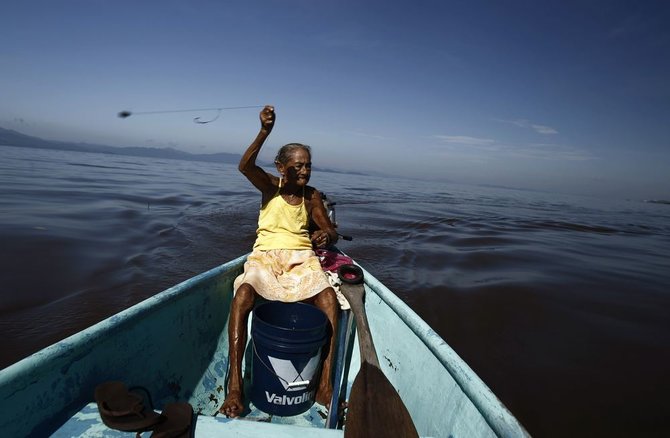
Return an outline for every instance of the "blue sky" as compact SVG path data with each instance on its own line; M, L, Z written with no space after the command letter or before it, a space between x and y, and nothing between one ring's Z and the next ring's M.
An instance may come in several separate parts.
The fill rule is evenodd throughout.
M264 156L269 159L280 145L295 140L313 145L315 166L478 184L489 184L621 198L670 198L670 3L659 1L280 1L152 1L64 0L54 1L4 2L0 16L0 126L47 138L129 146L173 147L192 152L242 152L258 131L257 109L226 111L213 123L198 126L191 119L216 117L216 112L137 115L124 120L115 116L120 110L143 111L275 104L278 122Z

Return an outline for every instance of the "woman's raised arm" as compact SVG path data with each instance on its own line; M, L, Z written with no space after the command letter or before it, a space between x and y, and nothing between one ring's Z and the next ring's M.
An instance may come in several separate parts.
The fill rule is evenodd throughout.
M272 130L275 122L275 116L274 107L269 105L264 107L260 114L261 127L257 136L247 149L243 155L238 166L239 171L256 187L263 193L273 190L275 186L272 175L266 172L255 163L262 146Z

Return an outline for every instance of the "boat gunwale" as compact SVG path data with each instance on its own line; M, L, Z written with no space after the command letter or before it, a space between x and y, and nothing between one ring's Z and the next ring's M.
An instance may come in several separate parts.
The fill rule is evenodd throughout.
M249 254L245 254L232 260L189 278L173 286L145 299L90 326L48 346L32 354L5 368L0 370L0 386L14 382L21 374L29 372L46 361L53 360L71 353L74 346L86 343L91 343L101 336L108 336L112 332L120 329L126 324L136 320L139 316L163 306L187 291L191 284L197 284L215 277L244 262Z
M461 389L468 397L489 425L497 435L505 437L530 437L530 435L520 423L493 392L445 340L440 337L428 324L401 299L369 272L359 265L363 269L365 282L384 303L390 307L397 315L425 344L452 376Z

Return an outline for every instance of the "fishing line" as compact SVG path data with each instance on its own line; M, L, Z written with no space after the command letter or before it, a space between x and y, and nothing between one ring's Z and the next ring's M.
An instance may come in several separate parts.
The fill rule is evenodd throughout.
M191 112L210 111L217 111L217 115L213 118L209 120L201 120L201 117L196 117L193 119L194 123L201 124L205 124L210 123L218 119L221 115L221 111L228 110L246 109L255 108L263 108L265 105L255 105L251 106L224 107L214 108L185 109L169 110L152 111L134 112L125 110L118 113L118 118L126 118L132 115L160 114L171 113Z
M213 119L205 121L199 120L202 118L200 117L196 117L192 120L196 123L200 124L204 124L212 122L216 120L220 117L221 111L221 109L219 109L216 116Z

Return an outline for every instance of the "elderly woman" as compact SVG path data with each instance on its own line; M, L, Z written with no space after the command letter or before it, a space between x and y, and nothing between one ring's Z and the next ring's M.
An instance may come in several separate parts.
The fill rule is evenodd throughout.
M288 302L309 302L321 309L326 315L331 325L331 334L336 332L338 304L335 292L328 281L312 248L322 248L336 242L338 235L329 219L319 191L308 185L311 173L311 152L309 146L293 143L283 146L276 155L275 163L279 176L269 174L255 163L261 148L274 126L275 114L273 106L266 106L260 113L261 127L260 132L241 158L239 169L262 194L262 199L258 222L257 237L253 250L244 266L244 272L234 281L235 294L232 304L229 326L230 364L228 391L220 412L229 417L238 417L243 410L242 395L243 387L241 365L246 342L248 317L258 295L269 300ZM331 335L315 400L320 404L327 405L332 395L331 372L334 342ZM310 219L320 228L310 236L309 230Z

